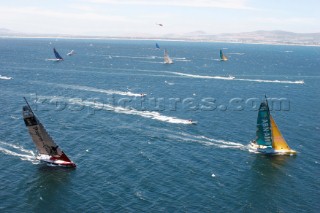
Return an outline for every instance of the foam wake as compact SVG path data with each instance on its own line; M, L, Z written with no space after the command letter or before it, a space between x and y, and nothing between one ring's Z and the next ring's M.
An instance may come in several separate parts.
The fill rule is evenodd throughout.
M302 80L295 81L281 80L273 80L255 79L244 79L236 78L232 76L225 77L223 76L210 76L196 75L183 73L177 72L165 72L168 73L174 74L176 75L183 76L191 78L209 79L215 79L226 80L243 81L255 82L266 83L276 83L293 84L304 84L304 81Z
M160 57L156 56L121 56L115 55L117 56L111 56L111 58L123 58L138 59L146 59L153 60Z
M22 160L24 160L32 162L33 164L37 164L41 162L40 161L36 159L36 157L33 151L29 150L26 149L21 146L16 145L0 141L0 152L1 152L7 155L16 156L20 158Z
M4 76L0 75L0 79L3 80L9 80L14 79L12 77Z
M164 62L150 61L138 61L141 62L146 63L159 64L164 64Z
M259 153L257 147L252 146L252 145L250 142L246 147L247 150L252 153L261 154L260 151Z
M83 100L79 98L58 97L48 96L38 96L39 99L44 98L52 99L49 102L53 101L62 100L74 105L90 107L91 108L96 109L96 111L104 110L107 111L112 111L116 113L122 114L135 115L160 121L169 123L182 124L193 124L196 122L184 119L180 119L180 118L163 115L158 112L150 111L140 111L135 109L122 107L118 106L114 106L109 104L93 101Z
M235 52L231 52L233 53L228 53L228 55L244 55L246 53Z
M226 76L228 77L222 76L208 76L196 75L183 73L177 72L166 72L169 73L182 76L193 78L209 79L214 79L229 80L234 80L235 78L236 77L230 76Z
M192 61L184 57L180 58L176 57L172 57L173 60L176 61L187 62L189 62Z
M57 62L62 61L61 59L57 59L53 58L52 59L48 58L50 59L44 59L47 61L53 61Z
M233 80L242 81L256 82L269 83L276 83L291 84L304 84L304 81L302 80L295 81L281 80L270 80L254 79L235 79Z
M167 133L168 137L175 140L185 142L193 142L202 144L206 146L215 146L221 148L236 149L247 150L247 146L244 145L240 143L218 139L210 138L205 136L193 135L186 133L181 132L177 133L171 132L172 133Z
M144 96L147 94L141 93L133 93L129 91L127 92L120 91L114 90L110 90L102 89L91 87L79 85L72 85L62 84L46 83L47 85L51 85L57 87L68 89L79 90L84 91L88 91L93 92L102 93L110 95L114 94L119 95L126 96L130 96L137 97ZM37 82L35 83L40 83L38 82Z
M164 122L180 124L192 124L189 120L179 119L179 118L162 115L158 112L146 111L140 111L133 109L123 108L125 107L113 106L111 105L98 102L86 101L80 101L77 99L71 99L69 102L72 104L74 104L91 107L93 108L106 110L109 111L113 111L117 113L123 114L136 115L146 118L157 120Z
M131 96L138 97L146 95L147 94L139 93L141 94L136 93L119 91L115 90L108 90L91 87L78 85L70 85L58 84L55 86L66 88L77 90L87 91L94 92L103 93L111 95L113 94L125 96Z

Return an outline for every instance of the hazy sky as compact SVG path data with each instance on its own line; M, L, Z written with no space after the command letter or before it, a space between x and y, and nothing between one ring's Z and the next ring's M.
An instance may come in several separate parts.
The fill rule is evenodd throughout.
M202 31L213 34L229 32L243 32L259 30L282 30L296 32L320 32L320 0L50 0L0 0L0 28L5 28L20 32L35 33L58 33L92 35L112 35L155 34L186 33L196 31ZM161 27L155 23L160 23L165 26Z

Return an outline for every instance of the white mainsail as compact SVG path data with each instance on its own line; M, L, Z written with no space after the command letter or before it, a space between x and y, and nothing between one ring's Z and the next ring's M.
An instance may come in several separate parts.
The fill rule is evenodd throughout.
M75 54L75 52L76 51L72 50L68 53L66 54L69 56L71 56Z
M173 64L173 62L171 58L169 56L167 50L164 50L164 63L167 64Z

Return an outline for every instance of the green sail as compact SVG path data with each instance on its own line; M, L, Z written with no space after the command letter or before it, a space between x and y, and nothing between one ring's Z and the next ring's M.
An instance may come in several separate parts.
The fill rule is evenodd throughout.
M270 114L268 105L267 101L261 103L258 114L257 122L256 141L258 145L268 146L272 146L272 136L270 120Z

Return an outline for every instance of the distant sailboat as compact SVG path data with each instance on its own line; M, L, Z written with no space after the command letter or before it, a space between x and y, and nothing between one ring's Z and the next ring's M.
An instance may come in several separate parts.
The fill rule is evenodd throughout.
M223 53L221 49L220 51L220 61L227 61L228 59Z
M167 50L164 50L164 63L167 64L173 64L173 62L171 58L169 56Z
M156 48L159 49L160 49L160 45L159 47L158 43L156 43Z
M250 148L260 153L272 155L292 155L296 154L296 151L292 150L288 145L282 135L272 116L271 116L267 100L265 100L260 105L258 114L257 123L256 139L250 142Z
M74 167L77 166L73 163L59 147L53 140L47 132L42 124L37 118L34 114L30 106L25 98L27 105L23 107L23 113L22 111L24 122L28 129L34 143L39 153L40 154L36 157L41 161L46 163L50 166Z
M67 56L71 56L75 54L75 52L76 51L72 50L68 53L67 52Z
M62 61L63 59L54 47L53 49L54 53L57 60L58 61Z

